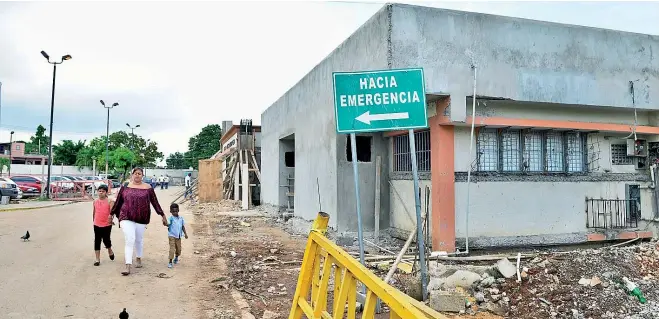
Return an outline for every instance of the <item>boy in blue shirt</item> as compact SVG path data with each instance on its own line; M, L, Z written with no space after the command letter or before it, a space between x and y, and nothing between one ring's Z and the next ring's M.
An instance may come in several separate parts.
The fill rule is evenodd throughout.
M181 235L182 233L187 240L188 236L184 224L184 220L179 214L179 205L173 202L170 206L170 213L173 215L168 219L168 223L169 251L169 261L168 268L173 268L173 264L178 264L178 259L181 253Z

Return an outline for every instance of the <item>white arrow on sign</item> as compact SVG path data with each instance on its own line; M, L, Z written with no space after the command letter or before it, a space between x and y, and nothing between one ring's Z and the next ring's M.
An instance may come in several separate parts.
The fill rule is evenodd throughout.
M364 123L370 125L371 121L389 120L408 119L409 117L408 112L393 113L375 114L370 114L370 111L367 111L356 118L356 120Z

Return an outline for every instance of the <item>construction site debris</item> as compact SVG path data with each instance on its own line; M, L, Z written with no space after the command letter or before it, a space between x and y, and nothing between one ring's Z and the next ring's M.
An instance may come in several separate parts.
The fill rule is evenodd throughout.
M516 275L517 271L517 267L510 262L507 258L502 258L497 262L496 266L499 272L506 278L511 278Z
M481 265L485 262L473 262L467 266L461 263L451 264L431 263L431 297L436 303L440 297L443 302L450 302L452 298L445 295L455 295L445 283L447 278L459 271L462 275L471 272L470 278L480 275L481 279L473 282L467 281L460 283L473 298L473 302L467 296L462 299L474 304L469 308L464 308L466 313L486 311L510 318L528 319L535 318L625 318L633 319L654 318L659 311L659 282L655 279L659 272L659 249L656 242L637 242L635 246L622 245L596 249L583 249L569 252L541 253L520 262L520 272L521 282L516 281L516 265L506 259L500 259L495 265ZM458 309L448 306L441 309L451 308L451 311Z

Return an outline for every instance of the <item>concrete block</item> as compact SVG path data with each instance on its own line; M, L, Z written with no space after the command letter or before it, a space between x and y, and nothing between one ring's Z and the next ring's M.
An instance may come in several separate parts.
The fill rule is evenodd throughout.
M511 278L514 276L516 276L517 270L516 266L506 258L503 258L497 262L496 266L500 273L506 278Z
M352 246L354 242L354 237L352 236L338 235L336 239L336 244L340 246Z
M465 296L462 295L456 292L436 291L430 291L430 307L436 311L447 312L458 312L465 311Z

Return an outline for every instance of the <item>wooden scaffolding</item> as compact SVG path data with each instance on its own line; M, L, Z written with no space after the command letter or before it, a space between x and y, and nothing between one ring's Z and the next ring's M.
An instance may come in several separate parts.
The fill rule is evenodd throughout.
M260 194L261 175L259 165L256 154L256 140L251 120L241 120L240 127L237 138L237 145L220 157L227 163L226 168L222 171L222 175L226 176L223 183L223 199L241 200L242 204L242 209L248 209L252 207L254 200L259 200Z

